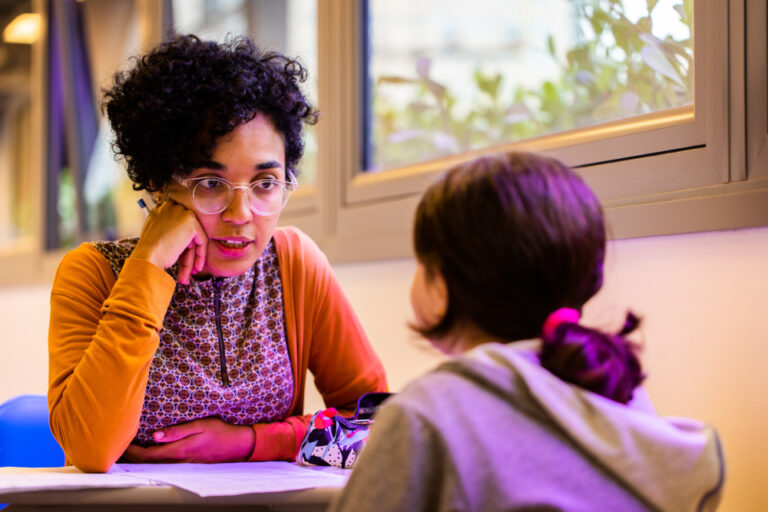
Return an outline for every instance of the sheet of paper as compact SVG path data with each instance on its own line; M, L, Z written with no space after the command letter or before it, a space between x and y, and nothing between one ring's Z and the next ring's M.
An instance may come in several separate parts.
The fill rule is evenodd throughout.
M124 472L112 474L97 474L83 473L73 466L44 468L0 467L0 494L46 490L69 490L93 488L121 488L156 485L151 480L143 476Z
M168 464L117 464L110 470L110 474L120 475L125 473L156 482L162 482L194 493L203 497L240 495L244 494L298 490L319 487L343 487L351 470L338 470L334 468L314 468L304 467L288 462L252 462L243 463L192 464L188 463Z

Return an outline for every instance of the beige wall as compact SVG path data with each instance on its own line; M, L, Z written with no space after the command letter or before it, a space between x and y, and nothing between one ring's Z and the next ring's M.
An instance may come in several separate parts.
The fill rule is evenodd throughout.
M768 228L629 240L610 244L604 289L588 307L585 321L606 326L619 321L628 306L643 316L644 362L649 375L646 386L661 414L699 417L714 424L722 436L728 467L725 497L721 511L763 511L768 500L768 353ZM408 295L413 262L406 260L336 266L336 272L386 366L392 390L399 390L405 382L435 365L440 358L412 336L404 325L410 314ZM0 288L0 318L5 334L0 342L0 401L21 393L45 393L47 374L46 340L49 290L45 287ZM307 397L308 410L323 407L315 393Z

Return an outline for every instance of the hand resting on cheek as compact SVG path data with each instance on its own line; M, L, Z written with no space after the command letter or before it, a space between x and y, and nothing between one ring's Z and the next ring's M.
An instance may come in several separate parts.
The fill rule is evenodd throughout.
M147 260L164 269L168 268L178 262L178 283L189 284L190 276L201 271L205 265L208 240L206 233L196 216L194 212L169 197L152 209L145 222L137 244L132 257Z

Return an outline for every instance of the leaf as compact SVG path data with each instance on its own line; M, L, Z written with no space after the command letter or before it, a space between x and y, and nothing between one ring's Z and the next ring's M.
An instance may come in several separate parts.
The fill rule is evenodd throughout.
M652 26L650 17L641 17L635 25L640 32L651 32Z
M683 87L683 82L675 69L670 63L658 46L651 44L646 44L641 50L641 56L644 62L651 68L658 73L668 78Z
M554 36L550 34L547 39L547 44L548 50L551 56L556 57L556 48L555 43Z
M593 15L588 19L596 36L596 40L601 35L606 26L610 26L612 21L609 15L603 11L595 8Z
M395 144L400 143L419 138L424 136L425 134L423 130L413 129L407 129L391 133L387 138L387 142Z
M489 75L485 75L479 71L474 72L474 79L476 84L481 91L489 95L494 101L498 96L499 87L502 80L502 75L499 73Z
M620 94L619 104L622 110L628 113L634 113L636 110L639 103L639 97L637 93L630 91Z
M659 38L652 34L647 32L642 32L639 36L640 39L647 44L650 44L658 46L663 42Z
M521 102L518 102L509 107L503 118L504 122L509 124L513 124L522 122L527 121L531 118L531 113L529 109L526 104Z
M578 69L589 68L588 64L590 59L590 49L586 46L581 46L573 49L569 51L566 55L569 67Z
M561 103L559 94L556 86L550 81L545 81L542 85L542 98L545 102L554 104L556 105Z
M693 0L683 0L683 7L685 12L685 16L684 20L686 24L690 27L692 26L693 16Z
M445 152L456 152L460 150L460 146L457 141L452 135L444 133L439 131L436 131L431 134L431 140L434 147L439 150Z
M593 73L587 70L581 70L577 71L574 77L576 83L586 86L591 86L597 82Z
M420 57L416 59L415 66L417 74L425 79L429 79L429 74L432 62L430 58L426 57Z

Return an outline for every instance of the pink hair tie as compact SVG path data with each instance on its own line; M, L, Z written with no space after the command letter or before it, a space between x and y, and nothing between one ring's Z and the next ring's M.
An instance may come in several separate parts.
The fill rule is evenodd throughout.
M570 308L560 308L549 315L545 321L542 328L542 337L545 339L550 339L552 338L557 327L564 323L578 323L580 318L580 314L578 310Z

